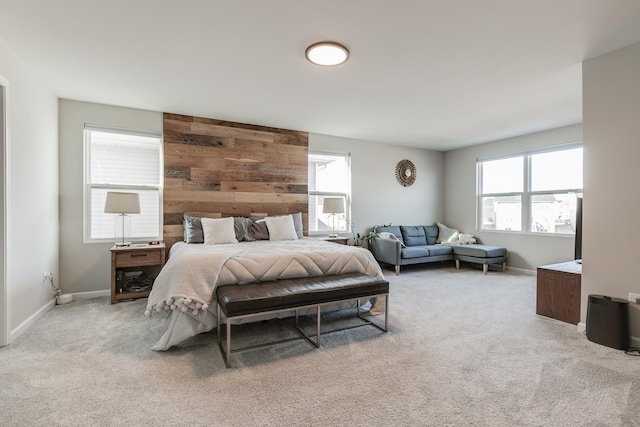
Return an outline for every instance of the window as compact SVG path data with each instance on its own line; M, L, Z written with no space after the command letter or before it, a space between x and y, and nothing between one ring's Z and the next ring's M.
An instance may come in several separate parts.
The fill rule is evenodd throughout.
M85 242L111 241L114 237L115 214L104 214L106 194L110 191L135 192L139 194L141 214L131 215L131 239L136 240L159 240L161 235L161 206L162 184L161 166L162 152L162 134L157 132L134 131L90 125L85 125L84 135L85 145Z
M576 199L582 195L583 161L583 150L581 144L572 144L560 147L515 154L499 158L478 159L477 163L478 181L478 221L480 230L526 231L536 233L575 234L576 208Z
M334 219L336 232L350 232L350 155L318 152L310 152L309 157L308 178L309 190L309 233L328 233L333 228ZM344 199L345 213L332 215L323 213L323 202L325 197L338 197Z

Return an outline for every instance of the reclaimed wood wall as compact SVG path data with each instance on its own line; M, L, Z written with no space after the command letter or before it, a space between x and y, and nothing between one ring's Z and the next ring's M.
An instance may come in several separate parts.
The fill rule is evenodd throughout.
M196 216L216 217L239 216L263 216L302 212L304 231L306 236L308 224L308 133L204 118L164 113L164 192L163 196L164 220L164 240L168 247L183 239L182 217L184 213Z

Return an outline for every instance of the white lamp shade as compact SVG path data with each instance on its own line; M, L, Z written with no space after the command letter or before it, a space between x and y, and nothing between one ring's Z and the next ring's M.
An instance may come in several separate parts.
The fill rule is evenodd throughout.
M108 192L105 205L104 213L127 214L139 214L140 210L139 193L109 192Z
M340 213L345 213L345 207L343 198L324 198L323 205L323 213L329 213L333 214Z

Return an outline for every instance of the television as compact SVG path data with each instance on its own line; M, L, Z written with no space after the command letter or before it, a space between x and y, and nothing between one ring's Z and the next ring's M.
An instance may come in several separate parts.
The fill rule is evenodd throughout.
M576 210L575 233L575 239L574 258L577 262L582 263L582 219L583 201L583 197L577 197L576 202Z

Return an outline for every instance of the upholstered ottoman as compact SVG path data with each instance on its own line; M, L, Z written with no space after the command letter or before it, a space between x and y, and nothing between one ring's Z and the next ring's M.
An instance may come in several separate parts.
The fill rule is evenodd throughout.
M468 245L452 245L456 267L456 269L460 269L460 261L464 261L481 264L483 265L483 273L487 274L489 264L502 264L502 271L506 271L507 252L507 248L487 245L472 244Z

